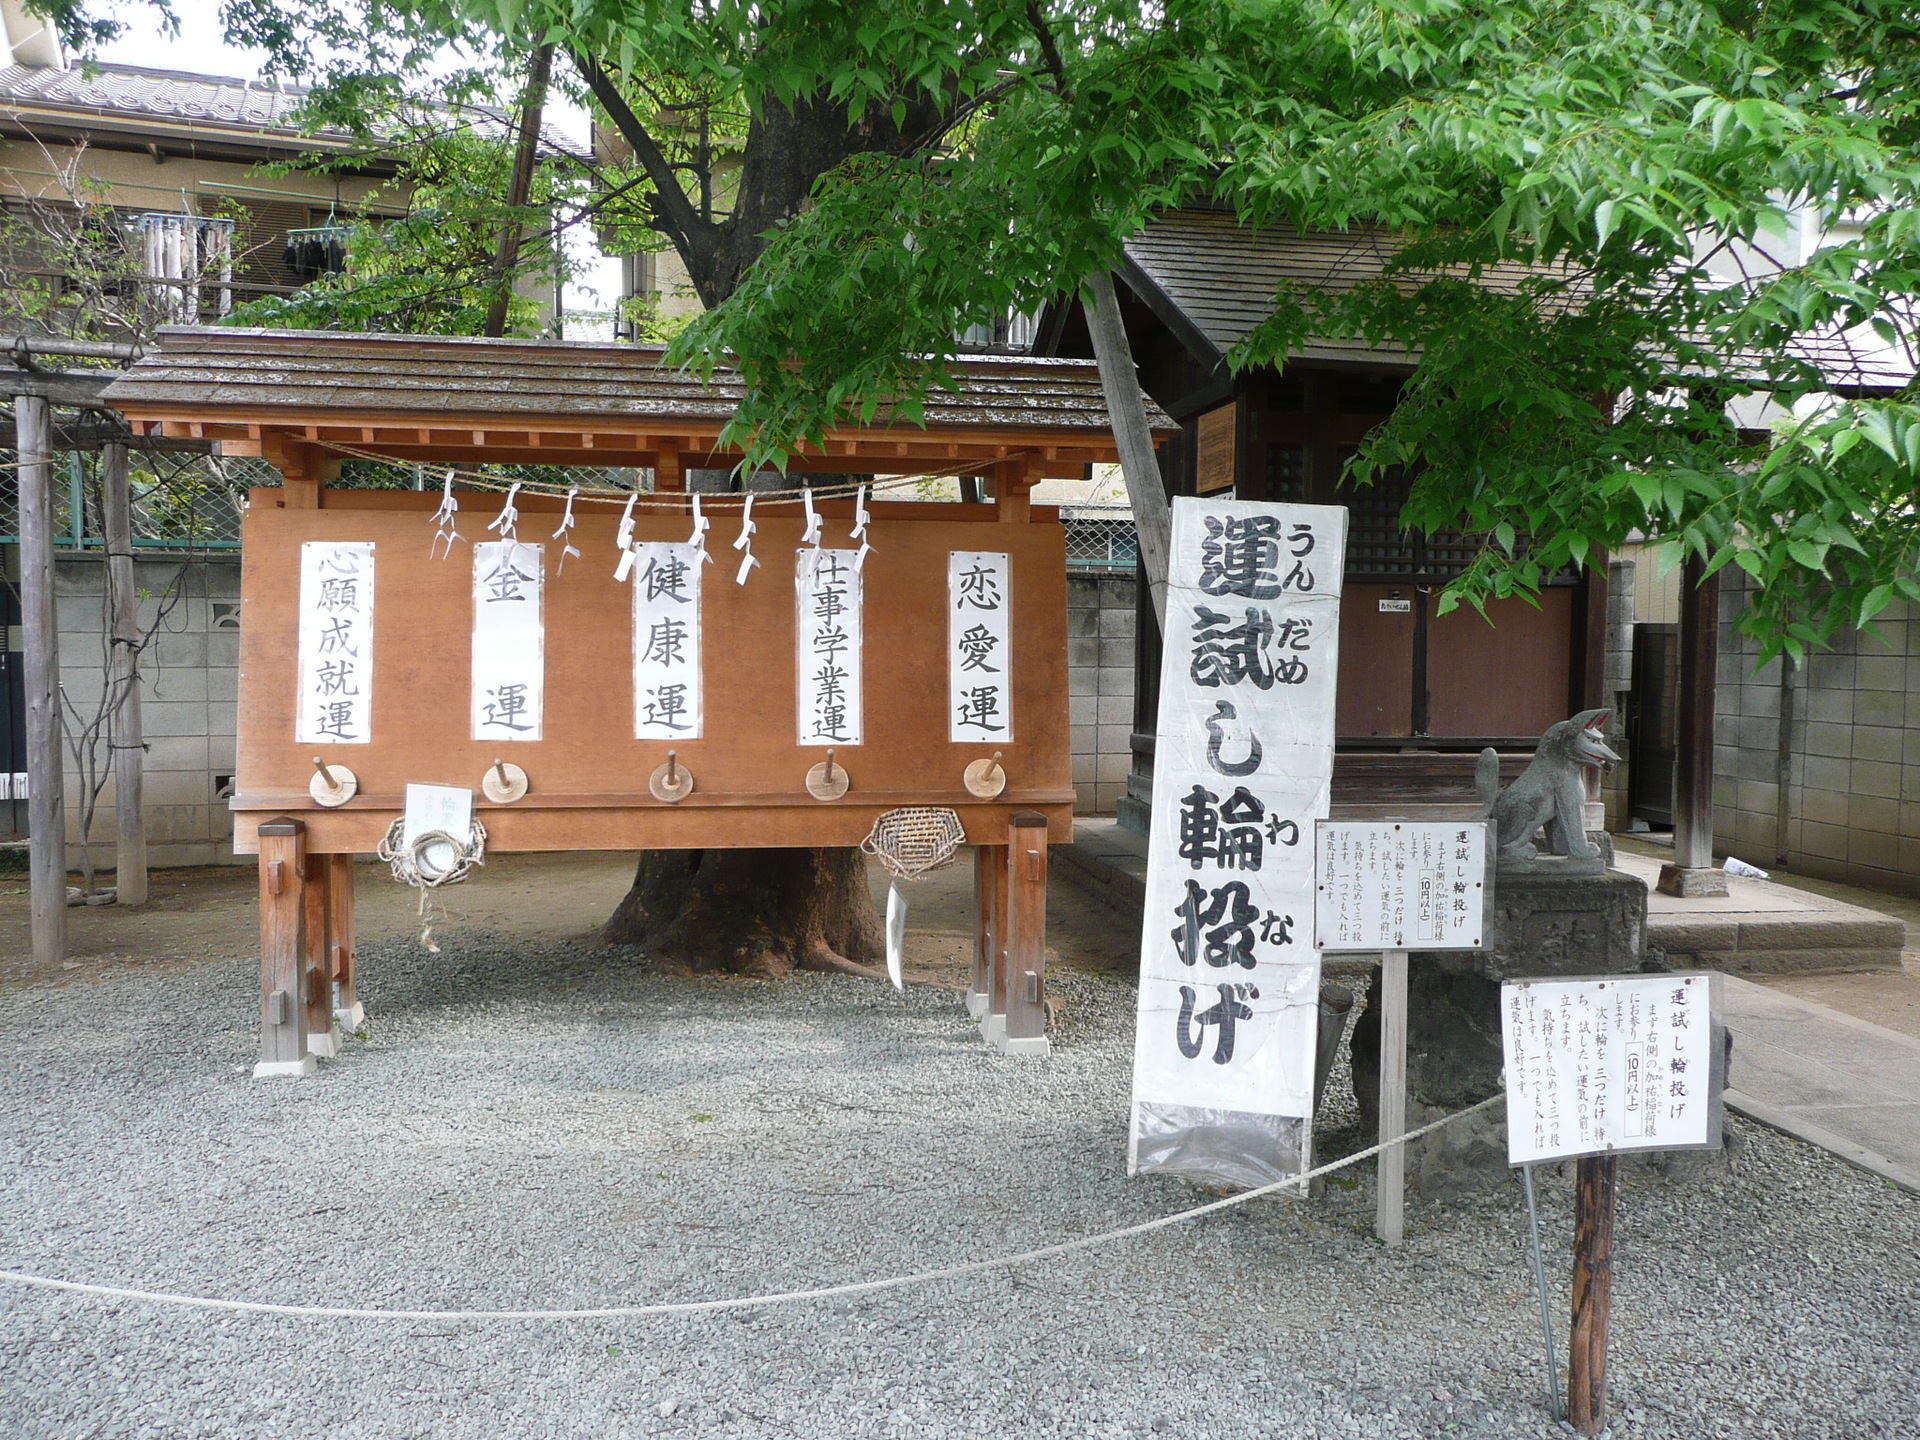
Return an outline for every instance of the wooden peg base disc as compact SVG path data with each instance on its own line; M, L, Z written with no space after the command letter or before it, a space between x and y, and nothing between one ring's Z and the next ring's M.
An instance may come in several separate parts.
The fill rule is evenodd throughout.
M850 785L850 780L845 766L836 761L829 776L827 762L821 761L810 768L806 777L806 788L813 798L823 801L837 800L846 794Z
M323 807L332 808L344 805L357 794L358 782L355 773L343 766L329 763L325 779L316 771L309 780L309 793L313 800Z
M964 787L974 796L981 799L991 799L997 797L1004 790L1007 778L1003 767L996 761L990 758L982 758L969 763L964 772Z
M488 767L482 779L481 789L486 799L493 803L508 804L516 802L528 793L529 781L526 771L516 764L506 762L500 765ZM501 774L501 770L505 770L505 780Z
M669 783L669 765L663 762L652 774L649 784L650 793L657 799L669 803L676 803L690 795L694 788L694 780L688 768L683 764L674 767L673 783Z

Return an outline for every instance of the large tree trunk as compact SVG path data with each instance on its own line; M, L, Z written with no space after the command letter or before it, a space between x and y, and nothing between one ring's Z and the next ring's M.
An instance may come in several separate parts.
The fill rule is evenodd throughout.
M856 849L708 849L648 852L640 856L632 888L600 932L604 943L638 945L656 956L701 971L726 971L781 979L796 967L884 978L870 963L884 959L881 925L871 895L864 856Z
M633 887L601 932L605 942L639 944L657 956L698 969L781 976L797 966L885 978L865 963L884 960L880 918L870 896L862 854L846 849L657 851L641 855ZM847 102L823 92L783 99L766 96L750 117L729 215L719 220L696 207L645 120L630 107L613 73L594 56L575 51L572 58L583 80L654 180L654 224L676 246L703 305L715 306L732 293L778 223L801 210L818 178L857 153L904 153L931 131L954 97L936 98L915 87L898 106L869 104L859 120L851 119Z

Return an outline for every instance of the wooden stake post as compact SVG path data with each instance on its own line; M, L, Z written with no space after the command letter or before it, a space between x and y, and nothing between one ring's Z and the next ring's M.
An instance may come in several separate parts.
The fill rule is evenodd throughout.
M1380 1153L1377 1172L1376 1234L1387 1246L1398 1246L1404 1240L1405 1147L1397 1143L1406 1131L1406 1070L1408 1019L1408 956L1405 950L1384 951L1379 983L1381 1039L1379 1063L1379 1143L1389 1147Z
M994 988L996 995L1004 997L1004 1020L999 1045L1003 1053L1046 1056L1050 1047L1045 1035L1045 939L1048 860L1046 816L1024 810L1011 816L1007 854L1008 939L1000 954L1000 977Z
M24 634L26 753L28 778L31 939L33 964L39 969L53 969L66 955L66 879L64 790L56 608L54 596L54 525L49 409L45 398L23 395L15 398L22 614Z
M127 446L109 443L102 448L102 492L111 649L108 682L115 697L111 732L117 837L115 870L116 904L141 905L148 900L147 849L144 816L143 781L144 743L139 668L141 639L131 537L131 496Z
M1568 1420L1578 1435L1597 1436L1607 1428L1607 1358L1612 1282L1613 1235L1618 1158L1617 1154L1581 1157L1577 1163L1568 1394Z

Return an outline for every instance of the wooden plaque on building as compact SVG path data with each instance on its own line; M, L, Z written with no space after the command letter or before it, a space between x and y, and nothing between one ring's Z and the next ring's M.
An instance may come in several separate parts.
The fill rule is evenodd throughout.
M1196 494L1206 495L1232 489L1236 483L1237 404L1230 403L1199 416L1197 424Z

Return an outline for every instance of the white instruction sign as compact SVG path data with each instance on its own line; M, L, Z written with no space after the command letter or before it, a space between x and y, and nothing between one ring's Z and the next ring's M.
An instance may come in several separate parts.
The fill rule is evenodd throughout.
M1712 1145L1719 1138L1720 1102L1711 975L1692 973L1612 976L1596 979L1507 981L1501 988L1510 1163L1514 1165L1622 1150L1658 1150Z
M1315 942L1322 951L1473 950L1483 948L1488 858L1488 822L1322 821L1316 828Z

